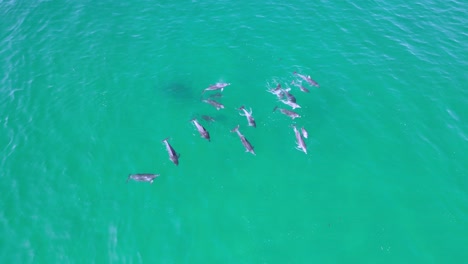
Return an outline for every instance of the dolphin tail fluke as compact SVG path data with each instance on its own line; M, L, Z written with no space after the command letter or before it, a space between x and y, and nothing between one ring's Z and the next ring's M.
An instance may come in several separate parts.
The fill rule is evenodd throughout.
M246 108L243 106L240 107L236 110L242 110ZM240 111L239 115L243 116L247 116L241 112Z
M239 126L241 125L237 125L234 129L231 130L231 132L237 132L239 130Z
M292 73L295 75L298 73L295 71Z
M162 142L165 142L171 138L169 137L168 137L164 139L163 138Z

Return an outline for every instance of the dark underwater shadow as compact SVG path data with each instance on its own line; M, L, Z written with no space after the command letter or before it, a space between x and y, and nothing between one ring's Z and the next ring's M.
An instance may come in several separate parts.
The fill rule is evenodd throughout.
M170 83L165 85L159 86L160 85L155 85L155 90L156 88L158 92L161 92L164 97L171 98L179 100L188 101L192 101L199 98L199 95L196 95L196 94L192 87L186 83L178 82L172 82Z
M204 113L200 113L196 115L196 117L202 119L204 122L209 123L217 122L220 123L225 123L229 120L227 115L225 114L218 113L214 114Z

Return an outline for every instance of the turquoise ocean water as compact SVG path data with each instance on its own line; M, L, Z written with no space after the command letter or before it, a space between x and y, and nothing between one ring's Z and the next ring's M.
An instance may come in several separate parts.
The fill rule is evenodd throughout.
M0 263L465 263L468 258L468 36L467 2L458 0L406 1L401 0L315 1L12 1L0 1L0 259ZM290 88L302 108L296 110L303 117L293 120L273 110L275 106L287 108L266 90L279 84ZM219 111L201 101L201 90L217 82L230 82L219 100L226 106ZM312 76L321 88L307 86L311 93L303 93L289 83L296 79L293 71ZM309 130L307 155L295 149L295 139L291 123ZM256 156L246 153L237 135L229 131L239 123L241 131L255 148ZM129 173L161 173L154 183L126 181ZM189 120L197 116L211 134L211 143L201 138ZM179 167L172 164L161 141L166 137L180 155ZM258 127L250 127L236 109L242 105L252 108ZM211 115L216 121L208 124L200 115Z

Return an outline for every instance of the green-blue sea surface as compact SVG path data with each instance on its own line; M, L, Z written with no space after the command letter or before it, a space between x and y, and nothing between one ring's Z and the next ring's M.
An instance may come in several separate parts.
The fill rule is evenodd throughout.
M468 251L468 5L464 0L443 0L271 1L179 1L40 1L0 1L0 263L467 263ZM293 110L267 91L280 85L294 95L301 108L294 109L301 117L293 120L274 108ZM296 148L296 140L292 125L308 130L307 155ZM129 173L159 173L153 184L127 180ZM301 84L311 92L305 93L291 83L302 80L293 72L311 76L321 87ZM171 162L162 140L166 138L180 156L178 167ZM238 135L230 131L236 126L254 147L256 155L246 152ZM195 118L210 132L211 142L201 137L190 120ZM246 119L237 108L252 109L257 127L249 127ZM231 83L222 91L201 91L218 82ZM225 107L219 110L202 101L211 96ZM213 123L203 119L204 115L214 118Z

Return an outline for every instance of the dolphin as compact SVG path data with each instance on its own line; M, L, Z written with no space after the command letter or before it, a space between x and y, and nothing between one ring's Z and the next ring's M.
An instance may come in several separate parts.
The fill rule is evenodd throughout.
M209 141L210 141L210 136L208 131L200 124L198 122L196 118L195 118L190 121L194 124L201 136Z
M220 109L224 109L224 105L220 103L213 100L207 99L208 100L203 100L203 102L207 103L213 106L218 110Z
M279 100L283 103L291 107L292 107L292 109L300 108L302 107L295 102L287 100L288 101L284 100Z
M207 115L202 115L201 117L208 122L213 122L216 120L212 117Z
M222 83L218 83L211 85L207 88L203 90L202 94L206 92L206 91L221 90L221 93L225 87L230 85L230 83L226 83L220 82Z
M309 76L307 76L300 74L296 72L292 73L298 76L304 80L308 83L313 86L319 87L319 84Z
M242 116L246 116L247 120L248 120L248 124L249 126L253 126L254 128L256 127L256 123L253 117L252 116L252 109L250 109L250 112L247 111L244 106L241 106L241 107L237 109L239 110L243 110L244 114L240 113L238 113Z
M307 139L308 138L308 134L307 130L303 127L302 126L301 130L303 137Z
M169 137L163 140L163 141L166 147L166 149L169 155L170 160L177 166L179 162L178 161L180 154L176 153L176 152L168 142Z
M293 80L291 83L291 84L296 86L299 87L299 88L302 92L309 93L310 91L299 83L297 83Z
M131 179L136 181L149 182L152 184L155 178L159 176L161 174L154 174L144 173L142 174L129 174L128 179L127 177L127 182Z
M280 99L282 99L284 95L283 91L285 91L281 89L281 84L278 84L276 88L275 89L271 89L267 90L269 92L275 95Z
M224 95L223 94L218 92L219 93L216 93L208 96L211 98L220 98Z
M300 115L295 112L288 110L280 108L279 109L276 105L275 108L272 110L275 111L277 109L282 113L285 115L286 115L292 118L293 119L301 117Z
M242 143L246 150L246 152L249 152L253 154L253 155L257 155L256 154L253 147L245 137L245 136L240 133L239 129L239 125L238 125L233 129L232 128L231 132L236 132L238 135Z
M304 152L306 155L307 153L307 148L305 143L300 133L297 129L295 125L292 125L295 135L297 143L296 149L297 149Z
M288 89L284 89L282 90L283 92L286 96L288 101L290 101L296 103L296 99L293 95L289 93L290 89L289 87Z

